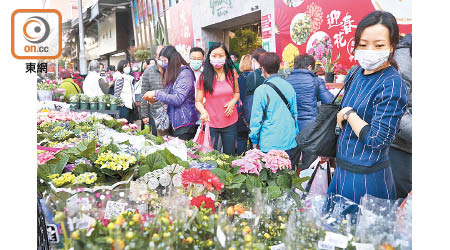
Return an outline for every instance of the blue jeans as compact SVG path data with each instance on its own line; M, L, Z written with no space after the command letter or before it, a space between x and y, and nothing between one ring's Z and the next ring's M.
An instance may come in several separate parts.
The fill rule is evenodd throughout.
M248 148L247 149L248 144L249 134L248 132L238 132L237 141L237 155L241 155L242 153L246 152Z
M134 123L134 118L132 116L132 110L127 108L124 106L120 106L118 107L119 113L119 118L124 118L128 120L128 123Z
M224 153L228 155L236 155L237 133L237 126L235 122L234 124L224 128L214 128L210 127L211 144L212 144L215 150L219 150L218 147L218 143L220 137L222 142L223 148L223 153Z

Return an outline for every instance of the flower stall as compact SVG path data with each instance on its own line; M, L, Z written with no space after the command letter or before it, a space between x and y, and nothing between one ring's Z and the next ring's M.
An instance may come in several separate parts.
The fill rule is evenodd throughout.
M51 249L395 249L411 249L411 197L404 201L391 201L365 196L360 206L340 196L305 196L303 187L310 177L299 178L292 169L288 155L283 151L273 150L266 153L253 149L238 157L228 156L215 151L202 153L194 142L168 137L154 137L147 129L141 131L124 120L117 120L105 114L67 111L43 110L37 112L37 143L38 151L37 182L43 216L47 225Z

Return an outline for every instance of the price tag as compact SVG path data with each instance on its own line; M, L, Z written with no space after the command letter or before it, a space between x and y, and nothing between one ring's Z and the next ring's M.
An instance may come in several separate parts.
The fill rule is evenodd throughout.
M270 245L270 250L285 250L286 248L284 243L282 243L277 245L271 246Z
M70 217L74 215L78 212L81 211L82 208L86 208L83 210L88 210L92 207L91 206L87 197L79 199L78 195L75 195L68 199L66 204L68 216Z
M108 201L106 207L104 218L106 219L110 219L118 216L124 212L126 207L128 204L129 203L124 203L112 201Z
M59 241L59 236L57 228L58 227L54 224L48 224L46 225L47 229L47 232L49 243L58 243Z
M337 247L345 249L347 247L348 243L348 237L344 236L345 235L338 234L331 232L327 231L326 233L325 240L324 240L326 243L331 245Z
M323 241L318 241L318 249L330 250L334 250L335 248L335 247L327 242Z
M352 243L356 248L356 250L375 250L374 246L372 244L362 243L358 243L354 242Z
M218 225L217 228L217 237L222 247L226 247L225 246L226 237L224 233L221 229L220 225Z

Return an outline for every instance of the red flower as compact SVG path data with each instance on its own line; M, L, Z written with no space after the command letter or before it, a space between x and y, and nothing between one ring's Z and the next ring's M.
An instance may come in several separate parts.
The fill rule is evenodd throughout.
M200 210L203 204L203 208L208 209L212 209L212 212L215 213L214 201L210 198L205 195L201 195L201 196L194 197L190 202L191 207L192 206L196 206Z
M215 175L209 170L202 170L201 174L203 182L203 184L207 190L212 191L212 187L213 185L216 190L219 194L224 187L224 184L220 182L220 178Z
M220 193L224 186L224 184L220 182L220 178L215 175L209 170L202 170L195 168L190 168L192 169L185 170L182 174L182 183L185 187L190 184L200 184L204 186L208 191L212 191L214 186L216 191Z
M192 169L185 170L182 174L182 183L184 187L192 183L203 184L201 180L201 170L196 168L190 168Z

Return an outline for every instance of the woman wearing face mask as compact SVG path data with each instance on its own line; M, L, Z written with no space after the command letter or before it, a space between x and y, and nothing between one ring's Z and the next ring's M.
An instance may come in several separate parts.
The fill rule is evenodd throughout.
M195 106L200 113L200 119L203 123L208 122L210 123L211 142L217 151L219 147L219 138L221 138L224 153L230 155L235 155L237 138L237 129L236 124L238 120L238 116L236 108L236 104L239 100L240 94L239 95L238 76L233 67L233 62L224 44L222 43L216 43L210 47L204 63L204 70L197 83L197 90ZM203 102L204 97L206 101L204 106Z
M131 69L128 60L121 60L118 65L117 70L118 74L115 76L114 87L114 96L122 99L123 105L119 107L119 117L127 119L129 123L133 123L135 119L133 109L133 104L135 101L135 96L134 92L133 83L134 78L130 74Z
M159 101L167 104L169 119L172 126L174 136L184 140L189 140L194 138L196 131L196 127L195 123L198 119L195 107L195 88L194 90L195 77L193 72L189 65L176 50L174 46L167 46L161 50L158 62L162 68L163 84L165 88L164 90L149 91L144 95L143 99L152 102Z
M366 194L385 199L396 199L396 191L388 156L388 149L395 137L398 130L400 119L406 110L407 102L407 88L396 68L396 64L393 58L393 53L397 45L399 36L398 26L395 18L391 13L380 11L375 11L366 16L358 25L355 36L355 58L359 63L361 67L352 70L347 77L346 82L347 92L342 102L342 109L337 115L337 122L341 129L337 145L336 170L329 188L328 193L340 194L359 204L360 198ZM352 83L347 82L349 78L353 73L355 74Z

